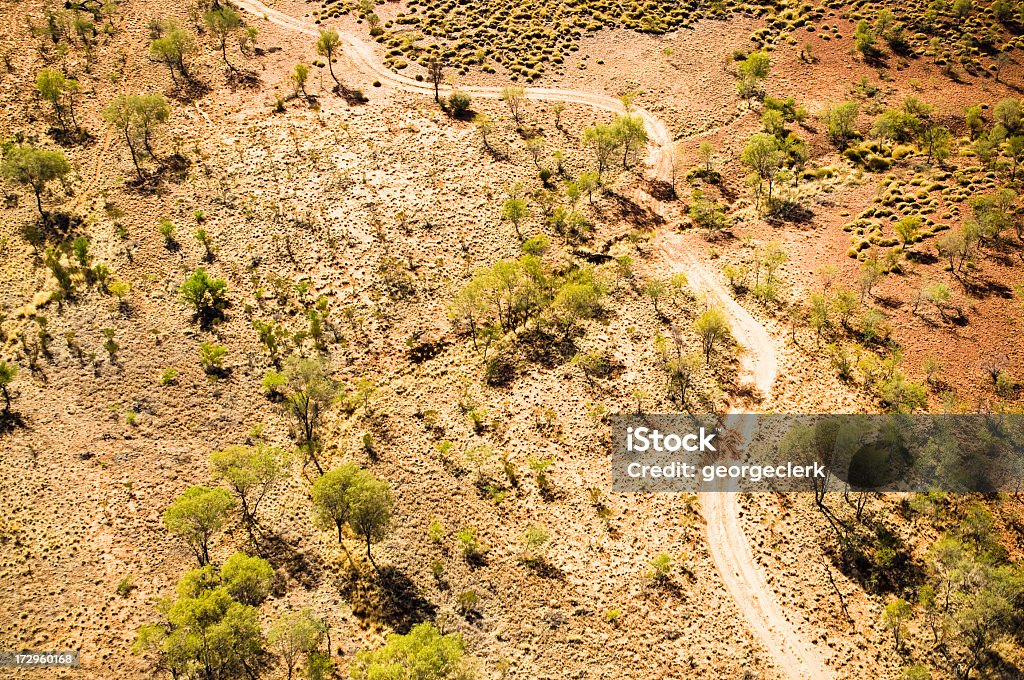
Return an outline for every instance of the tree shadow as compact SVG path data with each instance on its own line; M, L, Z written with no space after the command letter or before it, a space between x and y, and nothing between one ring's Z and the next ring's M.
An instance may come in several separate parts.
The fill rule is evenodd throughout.
M261 530L259 534L255 539L255 545L257 552L274 566L284 569L291 578L295 580L308 590L315 588L319 582L324 563L320 557L301 552L293 545L277 534L269 531Z
M423 596L417 585L402 571L396 567L388 565L377 570L375 580L371 571L365 569L360 572L349 571L350 584L353 588L350 594L353 602L353 613L362 618L382 623L401 634L405 634L416 624L436 618L437 607ZM369 588L361 587L368 584Z
M966 292L973 297L984 298L995 296L1005 299L1010 299L1014 296L1011 288L1005 284L990 279L974 278L971 279L965 278L961 280L961 284Z
M533 558L523 559L522 563L533 571L539 577L550 580L564 581L565 577L565 571L553 564L545 556L539 556Z
M369 100L361 90L356 88L350 88L345 85L337 85L334 91L343 98L348 106L355 106L367 103Z
M665 224L665 219L652 210L619 193L609 192L608 196L612 202L613 216L617 218L635 225L653 230Z
M258 88L261 83L260 75L254 70L236 68L230 71L228 77L228 83L232 88L239 87L243 87L253 89Z
M671 183L657 178L647 178L645 182L645 191L654 198L660 201L664 202L675 201L679 196Z
M17 429L28 429L26 422L18 412L14 411L2 411L0 414L0 436L10 433Z
M779 200L773 208L771 213L766 220L775 227L784 223L797 224L805 224L810 222L813 218L815 214L811 209L795 201L789 200Z
M171 180L177 182L184 181L187 177L191 162L188 158L179 153L175 153L160 159L160 164L159 175L168 177Z
M525 357L529 362L538 364L546 368L554 368L563 364L578 353L578 349L570 338L552 334L541 328L533 328L522 333L517 337L522 343L522 349Z
M188 78L179 81L173 92L173 97L179 101L184 102L190 102L199 100L209 93L211 88L206 82L193 78Z
M61 146L87 146L96 140L95 136L83 128L72 130L54 127L49 130L48 134L55 142Z

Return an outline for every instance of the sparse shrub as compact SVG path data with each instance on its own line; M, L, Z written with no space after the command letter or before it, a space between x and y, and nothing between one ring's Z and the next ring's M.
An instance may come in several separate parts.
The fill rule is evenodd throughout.
M457 118L462 118L469 112L472 99L468 93L456 90L449 95L447 99L448 107L452 115Z
M470 614L475 611L480 599L478 593L474 590L470 589L461 593L457 596L457 604L460 612L466 615Z
M428 527L428 536L431 542L435 544L440 544L445 536L445 531L443 526L439 519L435 518L431 520L431 521Z
M455 534L463 556L469 561L476 561L481 559L487 552L487 548L479 540L475 529L471 527L464 527Z
M18 372L18 366L15 364L0 360L0 393L3 397L5 402L3 414L7 415L11 413L11 407L12 399L10 391L10 386L16 377Z
M674 560L668 553L659 553L650 563L650 568L647 573L647 577L659 583L663 583L668 581L674 566Z
M122 578L118 583L116 589L117 595L123 598L127 598L137 587L132 576L129 575Z
M182 300L193 309L195 317L204 328L215 320L220 318L227 305L226 293L227 285L224 280L210 277L204 269L200 267L191 274L181 286L179 290Z
M225 346L210 342L204 342L200 344L199 352L200 354L200 363L207 375L219 375L223 373L223 362L227 352L227 348Z

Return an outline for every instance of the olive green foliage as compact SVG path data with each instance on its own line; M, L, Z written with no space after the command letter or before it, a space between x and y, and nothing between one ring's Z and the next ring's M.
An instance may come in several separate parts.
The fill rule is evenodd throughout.
M384 646L378 650L358 652L350 669L351 679L356 680L396 680L418 678L436 680L452 679L467 680L475 676L468 666L464 657L465 646L460 634L441 635L429 621L415 626L405 635L394 634L388 635Z
M340 87L340 82L333 71L333 60L334 56L341 48L340 36L336 30L332 28L321 30L316 45L317 54L325 56L330 74L335 81L336 85Z
M40 149L27 145L16 145L7 149L0 167L0 173L6 180L29 188L33 191L40 216L46 218L42 206L42 194L48 184L55 180L61 180L68 175L71 169L62 151Z
M269 595L273 573L269 562L237 552L219 571L208 565L186 573L177 585L177 599L162 602L159 608L165 619L164 623L144 625L140 628L132 647L134 654L155 654L159 660L159 664L177 678L249 678L264 654L265 645L257 607Z
M710 363L711 357L715 350L726 340L731 336L731 329L725 313L717 307L711 307L702 313L694 322L694 329L700 340L706 364Z
M741 97L748 98L759 96L762 92L761 83L770 73L770 57L765 51L757 51L749 54L740 62L737 68L738 81L737 88Z
M838 148L845 149L852 140L856 139L859 135L856 127L856 123L859 111L858 103L852 101L827 106L822 114L821 118L830 139Z
M365 540L368 559L373 563L371 544L383 540L391 530L393 499L388 483L353 464L346 464L322 475L314 484L312 492L314 515L319 525L324 528L336 529L339 543L343 541L343 528L347 525L353 533Z
M324 474L317 454L321 445L319 437L321 424L326 411L338 394L338 384L331 376L330 364L320 356L306 359L294 355L286 361L283 374L285 379L283 387L284 398L281 404L283 410L292 420L293 430L297 443L305 454L307 460L313 463L318 473Z
M219 6L204 13L203 17L205 25L217 39L223 60L232 71L236 70L235 66L228 60L226 49L228 38L242 26L241 15L229 6Z
M82 91L78 80L66 78L59 70L47 68L40 71L37 77L35 85L39 94L53 106L56 120L62 130L68 130L68 125L64 115L69 116L73 130L78 130L79 126L75 115L74 96Z
M191 274L179 288L179 293L182 300L193 309L195 319L205 327L221 316L227 305L226 291L228 286L224 280L210 277L201 266Z
M158 125L168 121L171 111L170 106L162 94L143 94L141 95L118 95L103 112L103 119L112 127L120 131L124 137L130 152L139 180L144 179L139 160L144 156L155 157L152 145L152 139Z
M584 130L583 144L591 149L595 155L596 169L599 181L605 172L611 168L621 155L622 168L627 169L637 162L640 153L648 139L647 131L641 116L628 113L618 116L613 123L606 125L600 124Z
M13 381L17 377L18 369L17 365L9 362L0 360L0 394L4 399L4 405L3 414L10 414L12 399L10 392L10 386Z
M163 514L163 522L168 531L183 538L192 550L201 566L210 563L209 543L213 535L223 528L236 504L229 493L222 489L212 489L201 485L190 488L171 504Z
M255 446L233 446L211 453L211 475L216 479L222 479L229 485L238 498L241 508L243 522L250 528L257 524L256 514L261 503L283 475L282 462L284 455L281 450L261 445Z
M524 255L517 260L505 260L479 270L458 295L450 308L451 317L460 323L477 344L479 337L508 333L531 322L539 326L552 326L568 336L579 321L595 317L601 313L600 303L605 289L595 278L592 269L578 268L556 274L536 255Z
M197 50L195 39L189 31L170 21L164 28L163 35L153 40L150 45L150 55L155 59L164 63L168 67L172 80L177 84L178 75L186 79L191 79L187 64Z
M471 95L463 91L455 90L447 98L448 109L454 117L459 118L464 117L470 110L472 100Z
M268 631L267 640L269 647L284 662L289 680L293 677L294 669L304 660L308 676L312 675L309 671L323 663L323 656L321 652L328 630L324 622L315 616L309 608L296 612L291 612L281 617ZM327 673L326 677L333 677Z

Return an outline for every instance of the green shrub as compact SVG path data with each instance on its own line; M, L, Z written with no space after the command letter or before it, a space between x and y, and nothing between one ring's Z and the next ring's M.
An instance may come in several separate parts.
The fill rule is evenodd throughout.
M449 95L447 99L447 103L452 116L461 118L466 115L470 109L472 98L468 93L456 90Z

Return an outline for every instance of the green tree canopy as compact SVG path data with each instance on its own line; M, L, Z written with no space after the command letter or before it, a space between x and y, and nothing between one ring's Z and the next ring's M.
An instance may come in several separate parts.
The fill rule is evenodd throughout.
M426 622L414 626L407 635L394 634L388 635L384 646L378 650L358 652L350 671L353 680L390 680L425 679L435 680L454 679L467 680L474 677L464 658L465 645L460 634L441 635L432 623Z
M17 145L7 149L0 167L0 172L8 181L31 188L35 196L38 210L41 217L46 218L42 207L41 196L48 183L54 180L63 179L70 171L70 167L62 151L40 149L27 145Z
M160 37L153 40L150 45L150 54L153 58L166 64L169 70L173 81L177 83L176 72L181 74L184 78L189 79L188 60L197 50L195 40L189 31L172 22L167 26L164 34Z
M170 532L183 538L195 554L200 566L209 564L209 543L213 535L225 525L231 512L237 504L228 492L222 489L213 489L202 486L195 486L187 490L164 511L163 518L164 525Z
M222 315L227 303L226 295L227 285L224 280L210 277L204 268L200 267L191 274L179 288L179 293L183 301L193 309L195 318L205 327Z
M323 474L323 470L317 455L320 446L319 433L321 422L326 411L338 394L338 385L331 375L330 362L319 356L307 359L295 355L286 361L284 366L285 386L285 397L282 403L282 408L292 419L298 445L314 465L318 473Z
M320 31L316 45L317 53L321 56L326 57L327 63L331 77L339 88L341 85L333 71L333 60L334 56L341 47L341 41L338 32L332 28L328 28Z
M318 478L312 488L312 499L315 519L322 528L336 528L339 544L343 539L343 528L348 522L351 510L351 489L362 471L356 464L348 463L325 473Z
M220 6L206 12L203 16L205 24L217 39L224 62L232 71L237 70L227 58L226 47L228 37L242 26L241 16L233 8L226 6Z
M231 446L211 454L211 467L214 478L225 480L238 497L241 507L243 521L250 527L256 524L256 513L260 504L274 485L281 479L282 473L281 463L282 453L279 449L260 445L255 447L247 446Z

